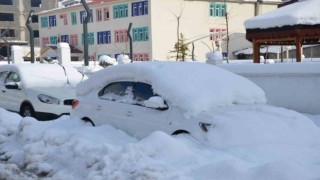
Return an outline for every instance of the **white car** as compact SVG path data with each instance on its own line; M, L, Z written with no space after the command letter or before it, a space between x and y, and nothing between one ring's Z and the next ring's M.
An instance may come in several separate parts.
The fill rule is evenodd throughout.
M173 135L183 133L189 133L198 138L203 139L208 130L217 125L212 115L223 112L227 109L243 108L258 104L263 105L266 101L264 92L260 88L250 81L242 77L212 65L193 62L141 62L109 67L94 74L89 78L77 86L77 99L73 104L72 118L79 118L95 126L107 124L123 130L134 137L141 138L145 137L154 131L160 130Z
M41 120L47 120L54 119L62 115L70 113L72 102L76 95L75 86L86 77L72 67L66 67L56 64L12 64L10 65L0 65L0 107L10 111L17 112L24 117L27 116L31 116Z

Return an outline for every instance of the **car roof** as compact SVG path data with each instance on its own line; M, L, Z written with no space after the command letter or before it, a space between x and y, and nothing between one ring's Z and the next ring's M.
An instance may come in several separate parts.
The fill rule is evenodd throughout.
M74 86L82 80L82 76L77 70L72 67L67 67L63 67L57 64L47 64L33 63L35 64L27 63L17 64L0 65L0 71L15 71L19 73L21 77L22 86L27 88L36 87L61 87L67 85L67 81L71 82L71 85ZM69 79L67 79L63 68L65 68Z
M141 62L137 63L133 63L108 67L103 70L99 71L92 75L89 79L78 85L78 95L83 96L92 91L99 90L108 84L117 81L136 81L149 83L153 88L154 92L160 95L173 104L181 107L184 109L194 111L199 111L218 106L225 106L237 104L246 104L265 103L266 100L264 92L256 85L247 79L215 66L203 63L195 62Z

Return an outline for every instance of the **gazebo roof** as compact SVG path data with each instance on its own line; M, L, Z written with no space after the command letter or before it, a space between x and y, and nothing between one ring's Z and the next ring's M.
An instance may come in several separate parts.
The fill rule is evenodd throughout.
M277 9L261 15L248 19L244 23L246 29L262 29L277 28L286 26L309 25L320 25L320 10L319 12L320 4L320 0L300 0L300 2L297 2Z

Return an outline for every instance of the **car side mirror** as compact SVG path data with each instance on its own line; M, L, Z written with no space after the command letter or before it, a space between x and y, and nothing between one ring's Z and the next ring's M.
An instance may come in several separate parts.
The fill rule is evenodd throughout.
M168 107L165 101L162 97L158 96L153 96L151 97L147 100L144 101L144 106L150 108L161 110L165 110L169 108Z
M5 84L5 87L8 89L19 89L19 85L15 82L9 82Z

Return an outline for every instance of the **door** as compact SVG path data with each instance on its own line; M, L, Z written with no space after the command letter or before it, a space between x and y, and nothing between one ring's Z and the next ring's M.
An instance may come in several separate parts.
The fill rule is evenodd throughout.
M8 74L8 71L3 71L1 72L0 73L0 107L6 109L7 109L6 107L6 103L4 101L6 89L5 88L4 82Z
M9 72L4 82L4 88L1 90L3 94L3 102L8 110L18 112L20 111L21 100L22 102L24 97L23 95L23 91L21 89L21 85L20 87L21 82L19 74L15 72ZM8 87L5 86L8 84L12 85L16 84L17 86L16 88Z
M121 129L134 136L140 138L144 137L152 132L156 130L160 130L165 131L169 124L167 118L169 111L168 109L161 109L149 108L144 106L144 101L149 99L150 97L155 96L150 85L144 83L125 81L120 82L115 82L108 85L99 92L99 101L98 105L100 110L95 113L95 117L101 124L103 120L104 121L113 126L117 128Z

